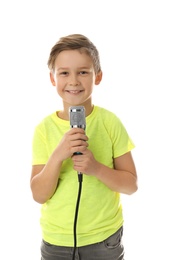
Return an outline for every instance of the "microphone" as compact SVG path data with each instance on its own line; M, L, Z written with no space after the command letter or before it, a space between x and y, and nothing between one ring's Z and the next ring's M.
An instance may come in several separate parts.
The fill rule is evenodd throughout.
M69 107L69 112L70 124L71 128L81 128L85 130L86 126L85 115L85 107L83 106L71 106L73 107ZM78 179L79 183L78 197L77 198L75 214L74 223L74 228L73 226L74 232L74 244L73 257L72 259L74 260L75 258L75 254L77 245L77 241L76 236L77 238L76 230L78 214L80 200L82 187L83 175L81 172L77 172ZM80 155L83 153L79 152L75 152L74 155Z
M71 128L83 128L85 131L86 126L85 113L85 107L83 106L73 106L69 108L70 120L70 124Z
M85 107L83 106L73 106L69 108L69 110L70 124L71 128L83 128L85 131L86 127L85 112ZM80 155L83 153L77 152L75 152L74 155ZM80 171L79 173L78 171L78 175L82 176Z

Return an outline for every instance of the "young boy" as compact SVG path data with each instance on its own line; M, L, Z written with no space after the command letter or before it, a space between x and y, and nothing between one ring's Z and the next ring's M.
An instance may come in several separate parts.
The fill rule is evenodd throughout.
M43 236L41 251L42 260L70 260L74 259L87 260L124 260L124 250L122 242L123 222L122 206L120 200L120 193L133 194L137 189L137 175L131 151L135 147L125 128L118 117L112 112L92 104L92 94L94 85L99 85L102 79L102 73L98 51L92 42L85 35L74 34L60 38L51 50L48 62L51 83L56 89L62 100L63 108L46 117L36 126L33 138L33 153L31 181L31 188L34 200L42 205L40 222ZM70 128L69 111L70 106L81 106L85 107L86 123L86 129L78 127ZM74 246L75 240L74 227L76 203L79 189L78 171L82 174L83 180L76 227L76 245Z

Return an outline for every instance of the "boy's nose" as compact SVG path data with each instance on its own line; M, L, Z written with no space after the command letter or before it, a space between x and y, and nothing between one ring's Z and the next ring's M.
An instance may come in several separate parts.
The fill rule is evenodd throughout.
M71 75L69 82L70 85L75 86L79 85L79 80L78 82L77 76L73 75Z

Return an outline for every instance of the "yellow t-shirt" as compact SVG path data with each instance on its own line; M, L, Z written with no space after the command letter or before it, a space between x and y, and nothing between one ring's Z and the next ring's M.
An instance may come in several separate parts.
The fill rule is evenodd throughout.
M111 190L95 177L83 174L82 190L79 208L77 226L77 246L84 246L102 241L118 230L123 224L123 220L122 207L120 199L120 194ZM77 174L73 169L71 159L69 158L63 162L60 175L58 188L52 198L42 205L40 222L41 226L43 239L52 244L62 246L69 246L73 247L74 243L74 236L73 232L74 218L79 184ZM91 114L86 117L86 133L89 138L89 149L93 152L95 159L113 169L113 159L122 155L133 149L134 145L125 128L117 116L113 113L103 108L95 106ZM56 112L45 118L40 124L36 126L33 138L33 158L32 165L46 164L51 154L62 138L65 132L70 129L70 123L57 117Z

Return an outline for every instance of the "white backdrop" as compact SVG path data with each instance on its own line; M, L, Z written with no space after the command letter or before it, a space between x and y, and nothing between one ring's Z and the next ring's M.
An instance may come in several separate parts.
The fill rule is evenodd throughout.
M133 155L136 163L139 179L139 191L131 196L122 195L125 221L124 228L124 242L127 260L173 259L172 244L173 225L172 200L172 168L173 126L172 122L173 106L172 98L173 76L173 9L170 1L165 0L127 1L77 1L73 0L61 1L46 0L24 1L7 1L0 2L0 32L1 36L0 45L0 107L1 125L0 129L1 145L1 169L0 192L1 202L0 225L1 254L4 260L14 259L21 260L40 260L40 242L39 211L40 207L32 198L29 185L31 166L31 142L34 127L44 116L60 108L61 101L49 81L49 73L47 67L47 61L51 47L62 36L72 33L82 33L89 37L99 49L103 73L103 80L100 86L96 86L93 97L94 103L110 109L120 117L136 145Z

